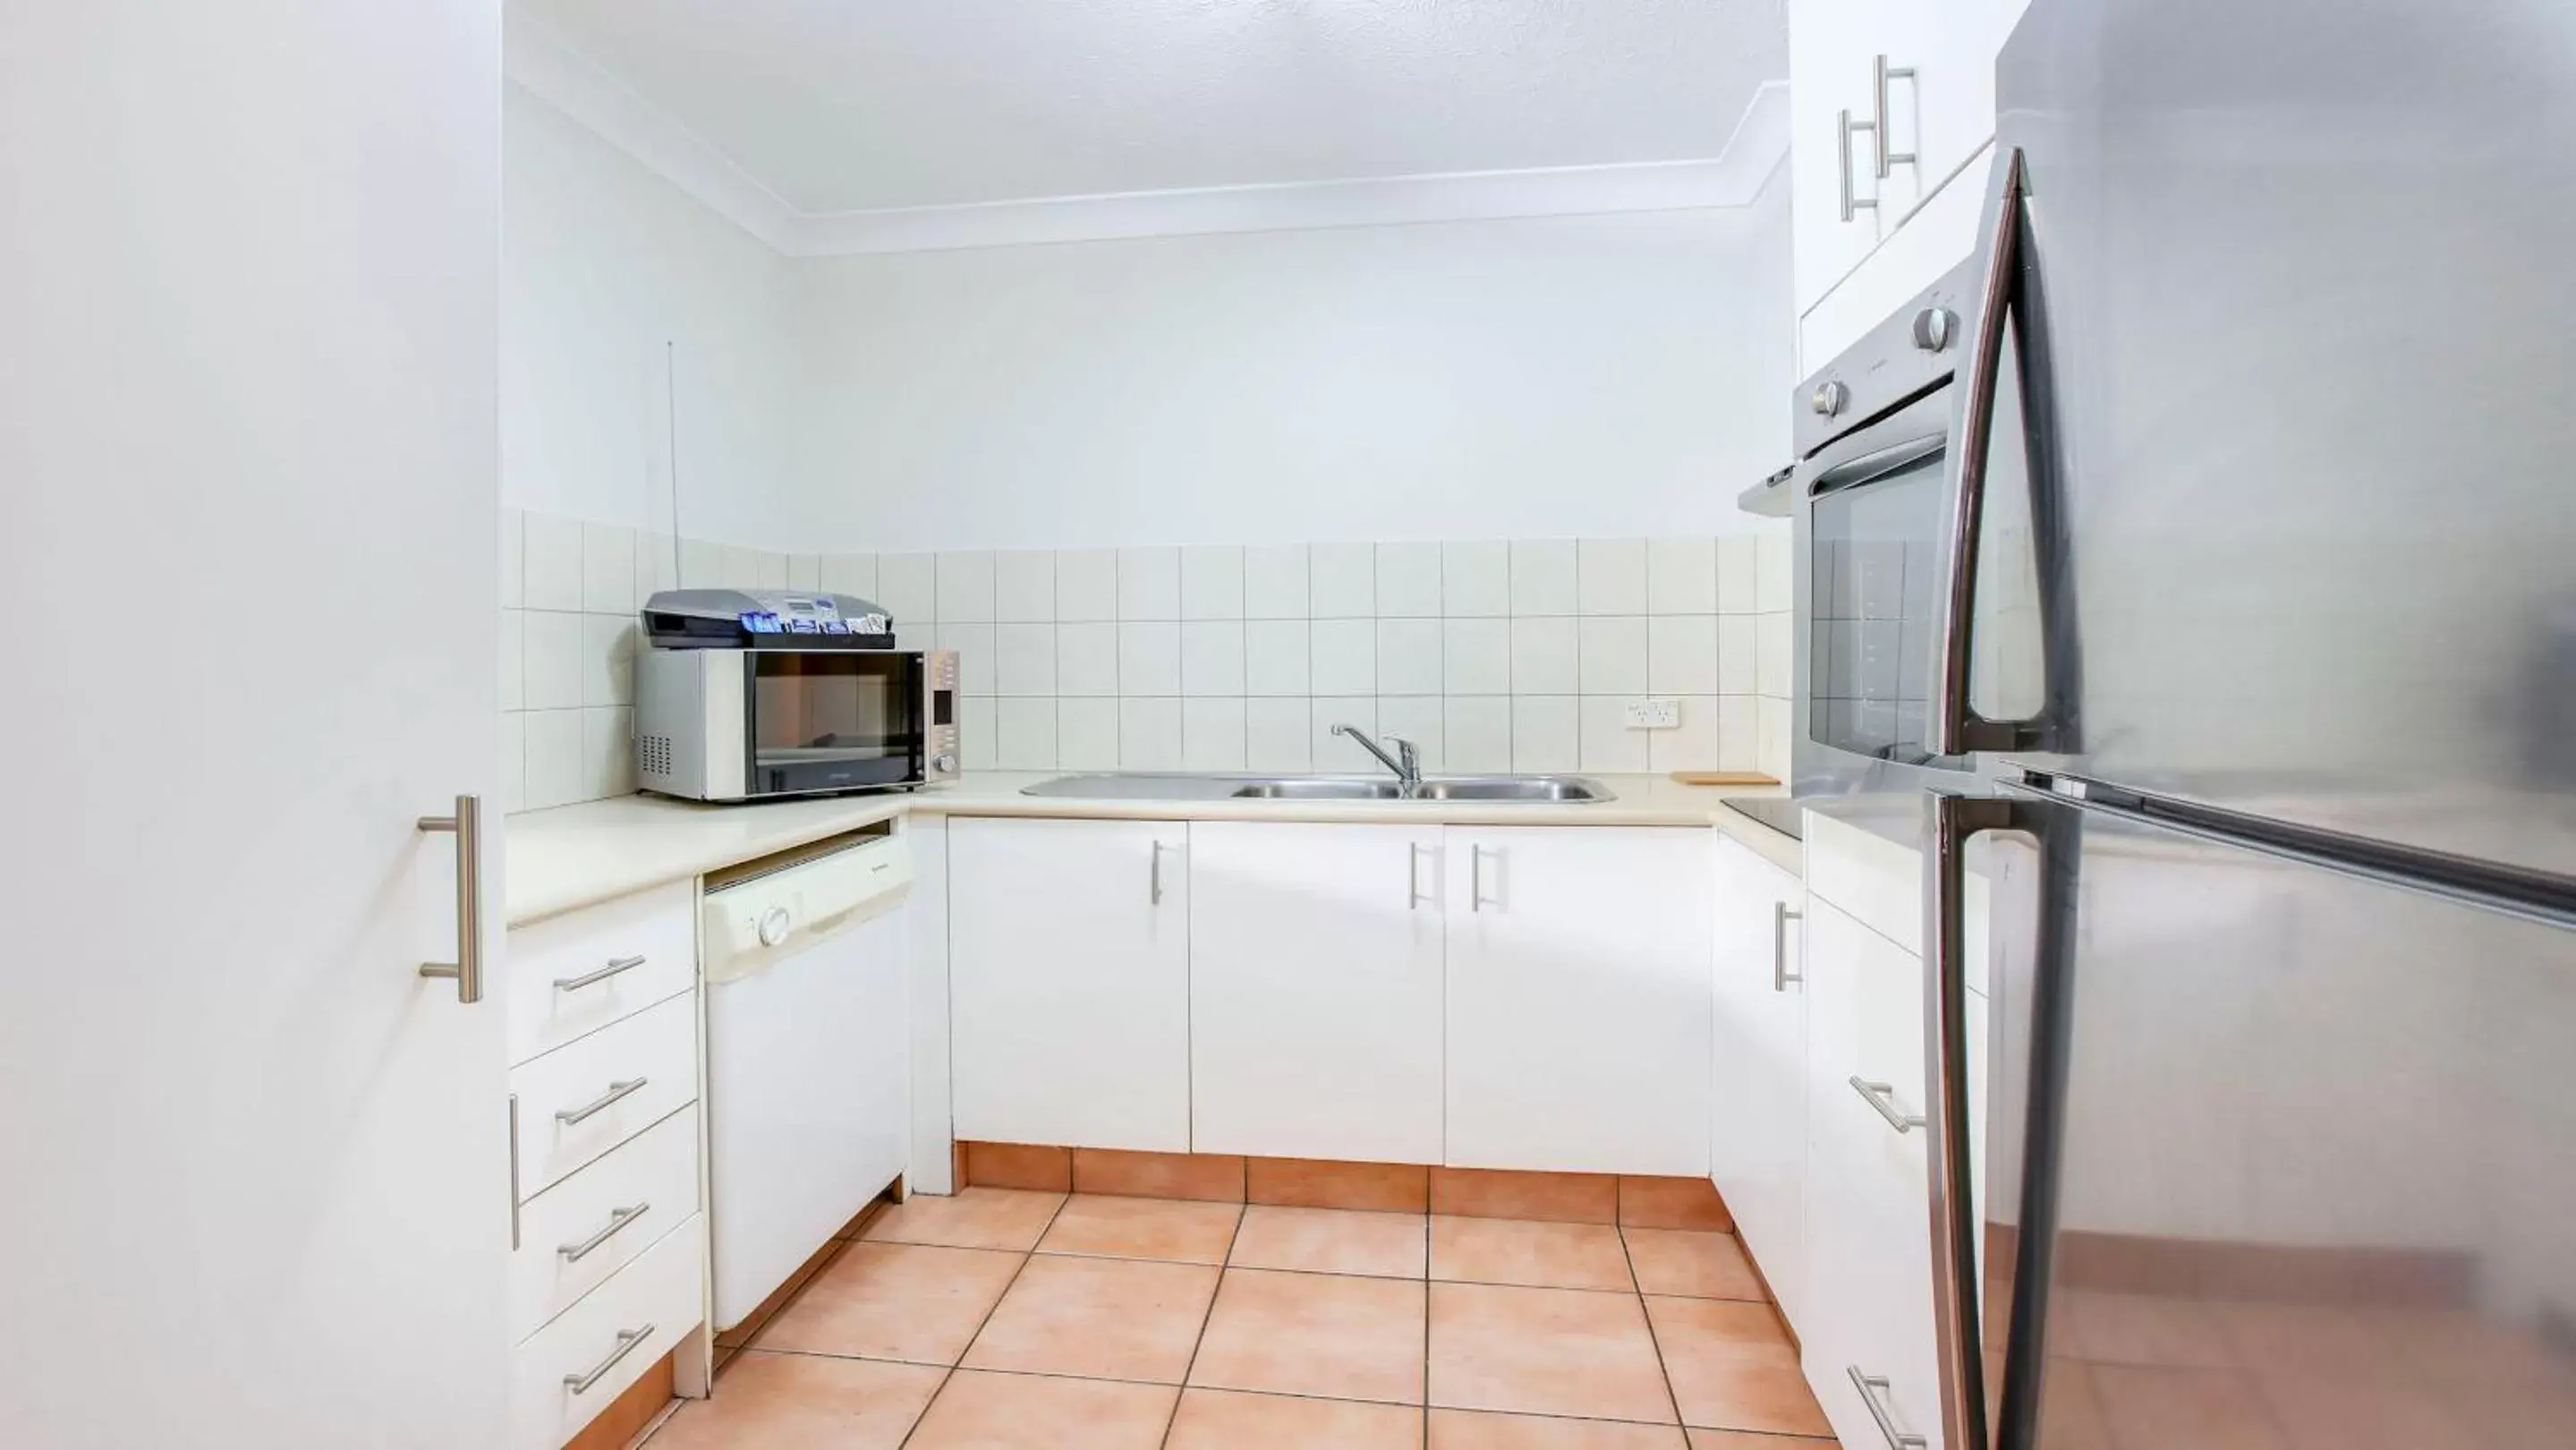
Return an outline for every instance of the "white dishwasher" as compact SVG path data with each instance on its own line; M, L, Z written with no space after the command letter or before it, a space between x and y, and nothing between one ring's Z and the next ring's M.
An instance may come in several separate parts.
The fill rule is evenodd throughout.
M914 875L907 841L902 835L881 835L792 853L711 879L703 903L707 1036L709 1180L714 1322L720 1331L737 1325L907 1167L909 1135L907 955L901 907Z

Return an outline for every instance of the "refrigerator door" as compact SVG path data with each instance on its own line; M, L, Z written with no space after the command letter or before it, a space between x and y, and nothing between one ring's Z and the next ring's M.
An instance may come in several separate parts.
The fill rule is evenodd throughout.
M2012 803L2014 833L1992 835L1991 1059L1996 1102L1981 1228L1986 1271L1983 1381L1995 1445L2065 1450L2096 1446L2527 1446L2576 1444L2576 1100L2568 1067L2576 1032L2576 930L2529 905L2502 910L2150 823L2117 810L2025 797Z
M1951 624L1955 657L1977 660L2030 643L1966 637L2002 627L2046 641L2049 690L2011 684L1978 711L2032 722L1977 747L2178 798L2422 848L2576 876L2576 415L2566 396L2576 370L2576 6L2563 1L2035 0L1999 62L1998 181L2019 174L2027 200L1990 218L2018 248L1996 334L2013 344L1993 388L1991 516L2028 474L2029 554L1957 598L2031 597L2045 618Z

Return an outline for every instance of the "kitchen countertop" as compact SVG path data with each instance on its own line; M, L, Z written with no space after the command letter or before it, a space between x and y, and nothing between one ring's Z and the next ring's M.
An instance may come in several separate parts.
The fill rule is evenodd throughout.
M983 772L907 794L864 795L733 806L701 805L641 794L514 815L506 820L506 922L518 926L909 814L1148 820L1261 820L1305 822L1713 827L1793 873L1801 868L1800 842L1722 806L1728 795L1781 794L1781 788L1685 786L1661 775L1593 775L1618 798L1591 804L1539 804L1460 801L1102 800L1027 796L1022 789L1067 772Z

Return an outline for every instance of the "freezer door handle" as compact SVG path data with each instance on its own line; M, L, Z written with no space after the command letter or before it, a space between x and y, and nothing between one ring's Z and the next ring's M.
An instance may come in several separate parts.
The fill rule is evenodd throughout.
M1936 793L1931 796L1924 824L1926 1052L1925 1109L1932 1271L1943 1441L1952 1450L1989 1450L1976 1243L1979 1226L1969 1190L1973 1181L1968 1092L1964 853L1969 838L1988 831L2036 829L2026 808L2007 800Z
M1977 714L1970 701L1973 615L1978 585L1979 544L1991 469L1992 441L2007 328L2013 325L2023 266L2023 219L2028 195L2023 151L2014 147L1998 166L1998 195L1991 200L1978 322L1962 379L1960 408L1955 427L1955 478L1944 543L1946 557L1939 608L1940 636L1932 685L1929 747L1936 755L1953 756L1969 752L2042 748L2050 743L2038 720L1992 720Z

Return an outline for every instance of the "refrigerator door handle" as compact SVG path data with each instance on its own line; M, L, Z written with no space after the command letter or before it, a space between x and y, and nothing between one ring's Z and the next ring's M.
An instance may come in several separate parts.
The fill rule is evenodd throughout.
M1989 229L1979 317L1962 378L1960 410L1955 428L1956 472L1950 511L1940 610L1941 635L1932 683L1929 748L1937 755L1953 756L1975 751L2029 749L2045 743L2036 721L1996 721L1977 714L1970 701L1973 614L1977 593L1978 547L1984 513L2006 330L2012 323L2019 285L2027 178L2024 152L2015 147L2001 157L1997 195L1989 204Z
M1971 837L1986 832L2032 828L2025 809L2008 800L1933 793L1925 816L1923 857L1926 876L1924 980L1925 989L1927 1162L1936 1344L1944 1444L1951 1450L1990 1450L1976 1248L1979 1227L1969 1190L1973 1180L1968 1090L1964 851Z

